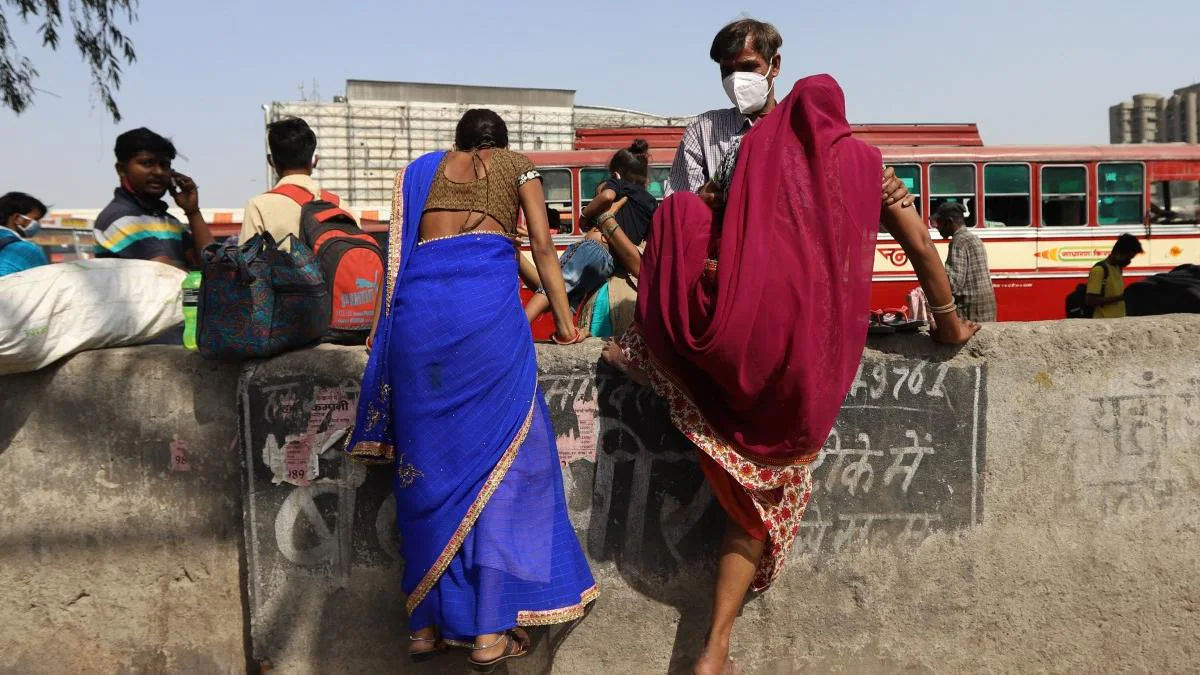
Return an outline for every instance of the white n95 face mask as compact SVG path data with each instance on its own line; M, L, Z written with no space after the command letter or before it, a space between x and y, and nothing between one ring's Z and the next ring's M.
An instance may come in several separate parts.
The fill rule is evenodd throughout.
M723 79L723 86L730 100L742 114L752 114L762 109L766 104L771 87L765 75L753 72L735 72Z

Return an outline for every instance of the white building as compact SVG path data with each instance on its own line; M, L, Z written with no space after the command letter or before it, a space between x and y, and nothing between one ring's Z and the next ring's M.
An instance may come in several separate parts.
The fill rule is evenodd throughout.
M339 194L347 203L360 208L385 208L390 204L394 174L408 162L429 151L452 147L456 122L469 108L486 107L495 110L508 123L510 148L517 151L571 150L577 128L664 126L686 125L691 118L661 116L613 108L575 105L573 90L520 88L348 80L345 94L330 102L275 102L263 107L267 123L289 116L304 118L317 135L320 161L314 175L324 188ZM267 185L276 179L267 165Z

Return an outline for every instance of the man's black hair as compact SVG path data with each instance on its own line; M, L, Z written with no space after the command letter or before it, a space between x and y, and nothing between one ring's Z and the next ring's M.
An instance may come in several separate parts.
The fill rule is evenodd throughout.
M933 220L935 223L948 222L960 225L965 225L965 208L961 203L955 202L943 202L936 210L933 215Z
M117 161L122 164L129 162L139 152L149 152L155 155L164 156L172 161L176 156L176 148L170 140L144 127L140 127L123 133L117 137L114 149Z
M36 211L45 214L49 211L46 206L39 200L28 194L14 191L0 196L0 226L5 226L12 215L17 214L26 214Z
M747 45L747 38L750 38L750 47L770 63L784 42L779 32L772 24L748 18L744 18L732 22L720 30L715 37L710 48L710 58L715 62L720 63L736 56Z
M1135 255L1144 253L1144 249L1138 239L1133 234L1125 233L1118 237L1113 247L1113 252Z
M305 120L297 117L288 117L268 124L268 143L273 164L277 170L292 170L308 168L313 158L317 145L317 137Z

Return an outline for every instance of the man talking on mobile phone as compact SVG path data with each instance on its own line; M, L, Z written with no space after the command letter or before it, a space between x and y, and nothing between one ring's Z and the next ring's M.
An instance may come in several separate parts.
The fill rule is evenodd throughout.
M95 248L97 257L115 257L158 261L184 269L200 265L202 249L213 242L212 234L199 209L197 186L191 178L171 169L171 164L176 155L176 149L170 140L144 127L125 132L118 137L115 145L116 169L120 182L111 201L98 216L94 225ZM168 207L162 198L168 191L177 205L189 220L187 226L167 212Z

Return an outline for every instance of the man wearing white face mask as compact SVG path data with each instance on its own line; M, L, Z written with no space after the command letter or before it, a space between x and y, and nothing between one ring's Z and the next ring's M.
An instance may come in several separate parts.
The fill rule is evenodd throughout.
M742 135L758 120L772 112L776 108L775 81L780 72L782 37L772 24L745 17L721 28L710 46L710 58L719 65L724 89L734 107L711 110L700 114L687 128L677 150L670 174L665 186L665 194L679 191L699 192L718 177L723 159L730 155ZM883 202L890 206L900 200L907 207L913 200L902 182L896 178L892 169L888 168L883 175Z
M11 192L0 197L0 277L50 263L45 254L37 244L30 240L40 228L40 219L45 216L47 208L42 202L27 194L19 192Z

